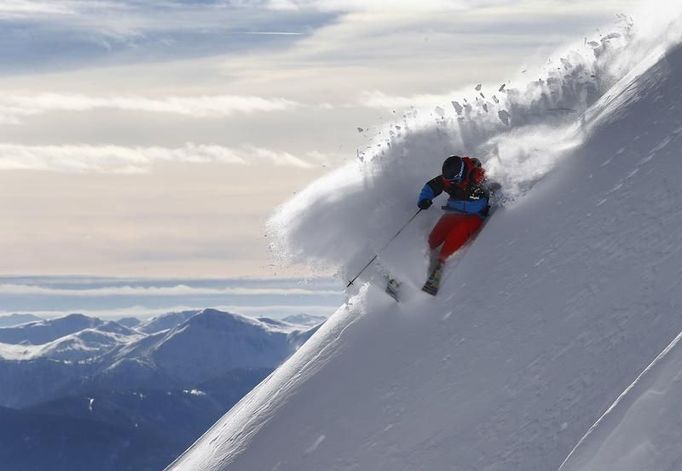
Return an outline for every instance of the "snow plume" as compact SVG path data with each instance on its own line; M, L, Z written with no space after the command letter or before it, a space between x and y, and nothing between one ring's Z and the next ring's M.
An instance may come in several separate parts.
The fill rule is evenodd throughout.
M375 286L365 284L293 357L226 415L169 469L295 469L301 471L342 468L375 470L458 469L498 471L556 471L587 430L682 329L682 233L680 148L682 139L682 44L668 50L662 58L652 49L653 58L611 77L604 70L630 51L617 44L638 46L637 32L604 41L615 44L585 65L589 74L575 77L566 69L549 68L540 85L506 83L507 126L472 105L470 118L451 123L444 107L433 116L391 125L388 142L354 168L341 171L308 189L298 202L287 205L272 223L290 223L282 238L309 260L337 263L344 275L353 274L370 258L362 258L379 249L415 210L415 192L443 158L431 154L446 145L451 152L478 152L497 177L517 184L510 206L498 211L473 245L445 268L438 297L428 297L418 291L425 273L424 235L440 211L426 211L379 256L381 264L401 268L394 273L405 281L404 299L396 305ZM679 420L669 418L679 396L679 358L672 348L650 377L631 389L578 449L572 469L679 469ZM533 175L511 174L510 153L522 164L545 158L545 167ZM475 91L489 97L503 88L498 83L491 93L487 86ZM545 148L572 147L548 156ZM413 180L417 188L403 188Z
M358 160L314 183L280 208L269 222L273 243L273 252L285 260L307 263L314 268L338 270L343 277L350 280L373 255L377 253L415 211L418 191L426 181L439 173L443 158L452 154L476 156L481 159L490 177L503 185L506 204L519 204L525 194L554 169L570 149L583 142L589 131L590 108L618 82L649 56L660 57L676 36L670 31L680 31L675 21L644 19L642 26L623 16L614 31L566 48L535 71L525 70L516 79L492 85L472 86L467 90L452 94L449 101L430 110L411 108L400 120L387 125L368 148L358 152ZM379 259L390 268L402 269L391 261L391 252L400 253L401 264L424 264L425 235L438 217L439 211L430 210L421 215Z

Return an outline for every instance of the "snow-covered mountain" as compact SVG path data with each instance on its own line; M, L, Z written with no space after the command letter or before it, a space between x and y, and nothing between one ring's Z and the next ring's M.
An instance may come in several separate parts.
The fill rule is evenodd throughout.
M3 469L16 471L57 470L88 471L95 469L105 471L157 469L159 465L159 457L174 452L172 444L145 430L131 429L88 418L63 416L60 410L43 412L11 409L0 407L0 457ZM137 466L126 466L132 461Z
M477 155L506 189L507 206L497 212L472 246L448 265L438 298L419 292L426 270L425 236L439 214L435 209L424 213L379 257L382 266L403 279L407 298L398 306L371 284L366 284L322 326L316 335L218 422L168 468L174 470L448 470L531 471L564 470L679 470L680 414L670 414L679 391L680 365L676 337L682 329L682 52L679 24L669 22L638 30L626 24L624 30L586 43L550 62L538 81L480 90L453 100L453 112L406 116L402 123L392 124L377 153L316 183L288 203L271 223L280 236L279 250L287 250L296 261L332 265L350 278L414 212L416 191L438 171L443 157L453 153Z
M135 317L126 317L115 320L117 323L126 327L133 328L135 328L141 324L141 321Z
M266 322L212 309L206 309L190 313L171 314L140 324L140 330L82 315L73 315L0 330L0 336L9 343L0 343L0 420L13 424L14 433L3 437L0 458L7 469L92 469L93 457L99 456L97 469L159 469L190 444L198 435L305 342L316 330L277 321ZM149 443L149 448L139 447L140 442Z
M296 325L309 326L315 326L321 324L326 321L327 318L323 316L318 316L306 314L298 314L285 317L282 320L285 322Z
M13 327L25 323L39 321L44 320L36 315L30 314L22 314L16 313L14 314L0 316L0 327Z
M0 359L13 360L35 360L40 359L64 361L81 361L97 357L114 348L141 338L142 334L115 322L106 322L99 319L79 314L74 314L60 318L24 324L16 327L0 328Z
M150 380L159 381L158 374L162 373L166 381L200 382L219 377L234 369L269 368L273 369L307 340L313 331L289 325L267 323L259 320L231 314L211 309L207 309L197 313L175 327L146 336L110 352L102 362L100 382L105 376L109 382L113 376L116 383L127 381L132 377L140 378L140 374L149 376Z
M197 314L201 310L187 310L189 311L174 312L163 314L152 318L139 324L136 329L149 334L156 333L176 327Z
M0 343L16 344L20 343L34 345L40 345L80 331L84 329L97 327L103 323L100 319L89 317L82 314L72 314L61 318L33 322L12 327L8 327L0 329Z
M31 354L33 358L44 358L54 360L81 361L101 356L105 352L142 336L138 333L114 322L106 322L94 328L87 328L45 344Z
M0 330L0 337L8 342L0 344L0 406L24 407L60 396L65 389L80 391L93 385L114 389L144 387L155 389L163 387L184 387L221 377L233 370L273 369L307 340L315 330L281 323L272 324L238 315L211 309L182 313L175 313L153 319L134 330L119 324L81 315L74 315Z

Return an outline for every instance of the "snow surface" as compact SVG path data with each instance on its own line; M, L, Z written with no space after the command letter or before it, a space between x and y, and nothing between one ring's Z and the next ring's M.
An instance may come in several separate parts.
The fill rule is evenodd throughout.
M682 334L680 334L638 378L589 431L562 466L559 471L598 471L615 468L619 471L677 471L682 469L682 414L679 409L682 396Z
M446 268L440 296L432 298L418 291L426 271L425 236L440 214L435 208L423 214L379 257L382 266L404 279L409 296L398 306L373 285L359 283L355 293L301 349L230 411L169 468L175 470L370 470L545 471L558 468L587 431L682 329L682 155L682 53L679 24L633 29L627 23L618 36L608 35L551 60L540 80L522 85L508 80L500 103L486 102L488 113L471 94L459 113L414 113L390 128L363 160L315 183L282 208L271 223L279 238L275 249L290 259L338 269L340 275L349 280L415 211L416 194L423 183L437 173L444 156L454 153L477 155L506 190L507 207L498 211L471 247ZM575 460L588 456L605 433L638 445L654 422L637 436L624 421L612 426L601 426L576 449ZM636 469L642 454L624 455L620 468L604 466L618 449L611 447L590 463L602 465L591 469ZM665 403L676 395L679 369L660 369L661 385L672 384ZM674 461L677 451L661 445L658 450ZM678 416L667 422L679 437ZM636 413L655 417L642 407ZM507 112L509 125L498 117Z

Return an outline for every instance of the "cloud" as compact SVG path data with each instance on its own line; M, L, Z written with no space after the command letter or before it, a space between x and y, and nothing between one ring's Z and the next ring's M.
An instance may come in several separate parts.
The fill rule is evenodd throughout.
M359 104L371 108L396 109L400 109L412 107L423 107L429 105L436 106L446 104L455 96L455 92L444 94L423 94L408 96L388 95L378 91L366 92L362 95Z
M314 10L338 12L378 12L384 14L388 11L419 12L431 13L435 12L460 11L479 11L490 9L507 7L511 10L525 10L531 13L538 13L553 9L560 9L564 11L585 11L585 8L611 8L615 5L623 5L631 2L620 0L607 0L597 5L590 1L584 0L579 0L572 2L565 2L561 0L528 0L521 2L510 0L422 0L418 1L410 0L393 0L389 3L385 0L268 0L266 4L269 9L284 11Z
M214 145L204 145L188 143L178 148L154 147L130 147L111 145L53 145L35 146L15 144L0 144L0 170L34 170L76 173L91 172L130 173L148 172L156 163L173 162L200 164L214 163L244 165L266 163L278 166L289 166L301 168L311 168L313 164L288 152L282 152L251 146L244 146L238 149Z
M167 1L145 2L133 0L108 1L62 0L6 0L0 3L4 47L0 47L0 64L7 69L35 70L39 67L70 67L76 64L92 65L95 60L111 62L134 62L239 53L267 49L281 50L322 32L324 41L325 27L347 26L349 42L333 42L325 46L330 49L347 47L357 52L374 49L376 39L384 52L399 51L407 58L418 58L413 53L425 35L448 34L474 25L474 36L481 36L478 27L490 24L502 32L510 30L509 20L528 22L531 36L536 29L534 24L553 16L558 30L575 27L576 15L582 18L613 11L615 0L598 3L582 1L571 2L528 0L521 2L505 0L397 0L390 2L378 0L273 0L251 1ZM450 54L463 42L447 43ZM388 35L399 42L381 41ZM620 4L629 4L630 0L622 0ZM27 22L31 34L26 36Z
M30 17L34 17L38 15L72 15L76 13L76 7L79 2L53 0L49 1L29 0L4 0L0 5L0 19L14 19Z
M244 32L241 34L250 35L271 35L278 36L276 35L285 36L300 36L304 35L304 33L298 32L276 31L246 31L248 32Z
M20 284L0 284L0 295L62 296L76 297L127 296L198 296L223 295L254 296L304 296L341 295L342 291L325 289L311 289L288 287L279 288L275 287L258 288L254 287L193 287L181 284L167 287L119 286L92 288L69 289Z
M78 94L38 93L40 94L0 94L0 122L18 124L21 116L31 116L56 111L75 111L114 110L166 113L198 118L231 116L236 113L247 113L281 111L294 109L303 105L283 98L267 98L255 96L227 95L212 95L188 97L176 96L169 96L158 98L152 98L140 96L120 96L100 97Z
M2 30L2 42L0 46L0 71L23 72L30 73L117 64L135 64L211 56L245 50L252 52L262 48L277 47L298 41L318 25L329 21L333 13L309 10L275 13L256 4L237 7L228 2L164 0L155 1L125 0L1 0L0 5L0 26Z
M77 308L65 310L23 310L24 313L29 313L46 318L62 317L74 313L82 313L101 318L118 318L132 316L142 319L173 312L178 312L201 309L209 307L223 311L255 317L279 317L287 315L304 313L311 315L329 316L338 309L338 305L316 305L300 304L278 305L261 305L257 306L243 305L232 305L196 306L182 305L163 307L132 306L128 307L107 309L81 309ZM0 316L9 315L17 311L0 311Z
M325 11L339 11L343 12L358 11L377 11L384 12L388 9L395 10L422 11L428 12L436 11L461 10L474 7L479 7L505 3L509 3L509 0L490 0L486 1L464 0L421 0L417 3L413 0L392 0L389 5L385 0L269 0L268 7L275 10L290 10L313 9Z
M288 8L297 11L320 10L337 12L335 20L319 27L265 63L283 64L285 70L288 64L313 70L327 68L337 72L342 65L356 79L350 83L362 86L370 81L375 81L367 89L399 94L405 83L419 84L408 91L427 90L430 84L440 82L438 87L429 89L440 91L458 87L474 80L482 80L493 71L517 72L518 57L534 53L543 48L553 49L567 40L582 40L581 33L611 21L613 8L589 4L585 1L569 2L527 0L523 2L499 1L480 2L472 1L398 1L387 7L386 2L370 0L347 1L289 0L268 3L271 8ZM239 68L249 58L237 58L237 64L231 60L226 62L225 69L240 75ZM624 9L631 1L622 2ZM282 70L275 70L272 74L281 74Z

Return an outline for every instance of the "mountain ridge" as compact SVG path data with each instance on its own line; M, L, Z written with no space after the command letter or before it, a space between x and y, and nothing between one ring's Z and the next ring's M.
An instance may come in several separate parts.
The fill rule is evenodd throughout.
M286 324L274 325L239 315L212 309L205 309L171 314L150 320L139 329L129 328L112 321L108 322L78 314L24 325L19 328L0 329L0 337L17 342L13 344L0 344L0 369L5 380L0 387L0 406L23 407L47 400L70 385L76 392L95 384L100 388L128 384L126 387L178 387L185 382L195 383L221 377L233 369L250 368L274 368L311 336L316 329ZM145 333L144 327L151 325L150 334ZM26 335L31 344L26 344L22 335ZM30 394L16 393L31 390ZM57 376L61 381L52 382Z
M274 321L270 323L213 309L195 310L192 315L172 313L144 323L152 333L81 315L42 321L32 328L11 330L7 337L20 343L0 345L0 418L12 428L6 427L0 450L3 465L18 470L31 470L52 467L77 470L92 469L93 463L100 469L120 470L159 469L186 447L209 425L263 379L317 329ZM33 343L27 344L20 336L21 332L32 337ZM223 361L226 351L234 353L230 361ZM36 339L47 340L45 344L35 344ZM50 341L57 333L66 334Z

